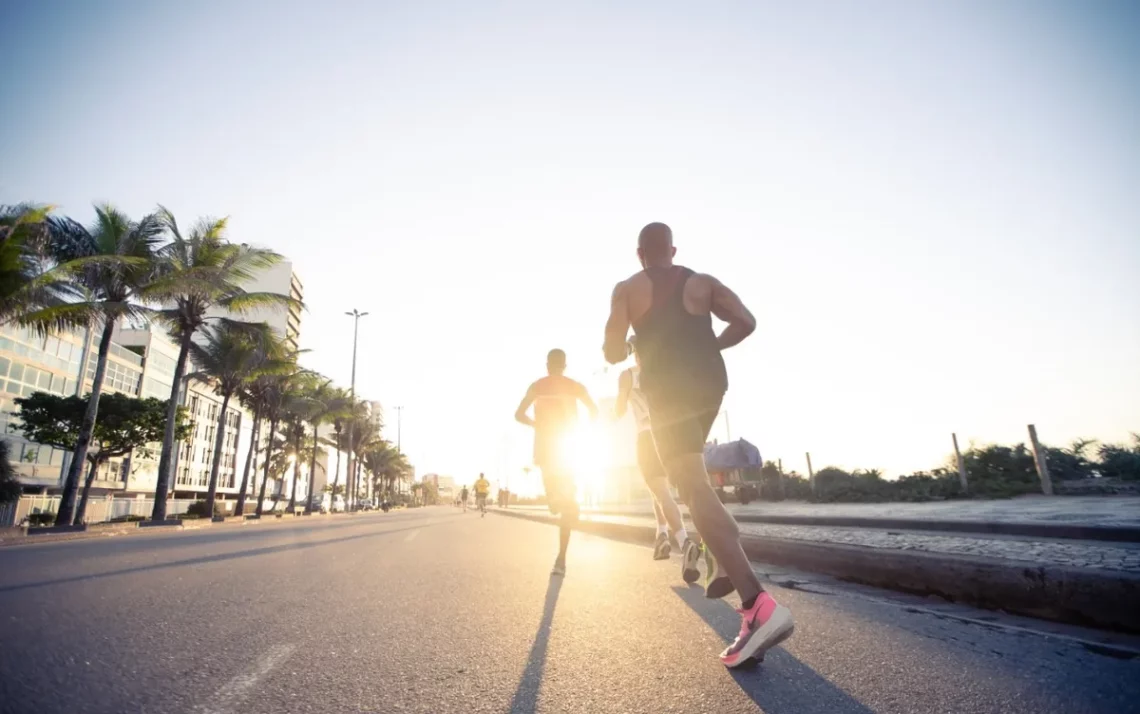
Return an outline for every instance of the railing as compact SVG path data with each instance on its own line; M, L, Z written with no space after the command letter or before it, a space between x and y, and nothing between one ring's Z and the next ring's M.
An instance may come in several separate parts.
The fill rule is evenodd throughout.
M154 498L128 498L108 496L99 496L88 500L84 521L88 523L98 523L128 516L150 517L154 503ZM61 498L59 495L24 495L17 501L0 505L0 527L8 527L21 524L25 518L33 514L57 512ZM167 515L172 516L184 514L197 499L167 499ZM218 504L228 504L231 510L235 501L229 500Z

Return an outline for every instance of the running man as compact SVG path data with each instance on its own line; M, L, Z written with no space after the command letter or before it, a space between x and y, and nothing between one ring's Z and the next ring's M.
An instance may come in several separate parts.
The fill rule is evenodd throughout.
M551 574L560 576L565 574L567 548L572 527L578 521L579 509L576 500L576 490L566 440L578 419L578 401L586 406L592 419L597 417L597 407L583 385L565 376L566 356L561 349L553 349L547 356L548 375L531 384L515 413L516 420L534 429L534 464L541 470L545 493L551 514L561 515L559 551ZM534 418L527 413L533 403Z
M638 431L636 451L639 468L653 498L654 512L658 529L653 558L657 560L667 560L671 554L670 532L678 545L682 548L682 578L689 583L695 582L700 576L696 566L699 555L699 546L690 540L684 527L680 511L669 490L666 471L657 453L651 432L650 418L645 396L640 387L641 364L636 347L636 338L630 338L629 343L636 360L636 365L620 373L615 410L616 417L620 419L631 406Z
M473 487L475 492L476 504L481 514L481 517L485 517L486 509L486 504L490 489L490 483L481 472Z
M764 591L741 546L737 524L718 499L704 466L703 449L727 388L727 373L721 351L739 344L755 330L756 320L737 295L714 277L673 264L675 251L671 229L663 223L651 223L640 230L637 253L644 269L616 285L612 294L611 311L605 330L604 355L611 365L628 358L627 334L632 326L642 367L640 387L646 397L655 446L668 473L688 505L696 529L741 598L742 625L738 637L719 655L723 664L733 668L753 659L762 659L766 651L791 636L795 625L790 611ZM712 328L712 315L728 324L718 337Z
M463 511L466 512L467 508L468 501L468 497L469 493L466 485L461 487L460 495L460 499Z

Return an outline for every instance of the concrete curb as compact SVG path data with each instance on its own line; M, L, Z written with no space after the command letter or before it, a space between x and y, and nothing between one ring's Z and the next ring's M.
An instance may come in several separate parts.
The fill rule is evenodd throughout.
M744 536L741 541L750 560L830 575L843 580L922 595L937 595L954 602L1060 622L1140 634L1140 575L1099 569L1054 566L1032 566L1002 559L812 543ZM575 530L642 543L652 543L656 532L649 526L582 519ZM556 525L556 517L535 513L495 510L502 515Z
M863 517L748 514L734 513L734 517L738 522L777 525L860 528L886 530L930 531L1028 537L1140 543L1140 526L1107 526L1038 522L1002 522L892 518L867 518ZM652 512L632 513L627 511L599 510L589 511L589 515L628 517L652 517ZM544 508L524 507L520 510L536 513L546 512ZM685 520L691 520L689 513L682 513Z

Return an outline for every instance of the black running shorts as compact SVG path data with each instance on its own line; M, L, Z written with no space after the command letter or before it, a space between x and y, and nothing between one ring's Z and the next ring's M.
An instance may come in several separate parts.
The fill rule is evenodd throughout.
M689 394L678 393L666 394L646 394L651 424L651 429L657 452L662 462L667 463L678 456L702 454L713 424L718 414L723 397L722 393L698 393Z

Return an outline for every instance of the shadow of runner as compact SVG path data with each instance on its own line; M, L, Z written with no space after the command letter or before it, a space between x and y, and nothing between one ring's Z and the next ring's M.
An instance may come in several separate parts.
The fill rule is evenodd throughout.
M534 642L528 655L527 664L511 702L509 711L513 714L533 714L536 709L538 693L541 685L553 615L563 580L562 577L552 576L546 594L543 614L536 633Z
M768 651L763 663L752 669L737 669L728 671L741 689L767 714L876 714L872 710L801 662L780 646ZM728 643L736 637L740 624L740 617L726 601L705 598L703 588L674 586L673 591L717 633Z

